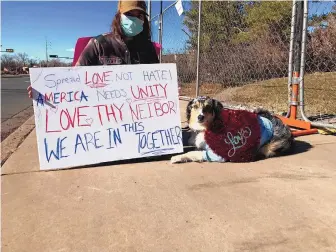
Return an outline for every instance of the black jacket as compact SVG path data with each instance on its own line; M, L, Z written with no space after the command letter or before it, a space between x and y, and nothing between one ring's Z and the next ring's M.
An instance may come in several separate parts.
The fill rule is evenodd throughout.
M105 35L100 35L91 39L81 54L76 64L78 66L102 65L129 64L148 64L159 63L159 61L153 43L149 40L143 39L143 37L135 37L129 40L123 41L112 34L103 34Z

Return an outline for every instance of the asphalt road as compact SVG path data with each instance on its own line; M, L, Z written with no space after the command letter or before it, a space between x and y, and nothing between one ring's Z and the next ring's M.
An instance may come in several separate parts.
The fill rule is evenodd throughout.
M1 142L6 138L31 117L33 114L32 100L28 98L27 90L26 90L29 85L29 76L22 77L8 78L5 77L1 78Z
M11 118L18 113L32 105L32 100L28 97L26 88L29 86L29 76L25 77L8 78L1 78L1 123Z

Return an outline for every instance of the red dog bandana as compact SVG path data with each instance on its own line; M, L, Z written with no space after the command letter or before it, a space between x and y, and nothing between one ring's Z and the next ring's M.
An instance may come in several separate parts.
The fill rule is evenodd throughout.
M235 110L225 109L222 110L220 119L215 121L210 129L205 131L205 141L212 150L215 153L223 158L227 161L236 162L250 162L254 160L256 156L256 152L260 143L260 126L258 122L257 114L241 110Z

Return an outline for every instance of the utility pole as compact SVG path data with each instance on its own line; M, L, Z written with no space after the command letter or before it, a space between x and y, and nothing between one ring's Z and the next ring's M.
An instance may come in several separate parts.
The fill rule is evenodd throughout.
M52 45L51 44L50 41L48 44L48 40L47 37L45 37L46 41L46 63L48 68L48 47Z
M162 62L162 47L163 49L162 40L162 36L163 30L162 32L163 26L163 2L164 1L160 0L160 8L159 25L159 43L161 46L159 61L161 64Z
M48 48L47 37L46 40L46 63L48 66Z

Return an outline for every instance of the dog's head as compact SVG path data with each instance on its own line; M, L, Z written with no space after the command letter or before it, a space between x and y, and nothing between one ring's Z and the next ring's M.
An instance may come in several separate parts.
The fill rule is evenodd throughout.
M217 117L219 117L220 112L223 108L223 105L218 101L209 97L205 97L201 96L193 99L188 103L186 111L186 115L189 126L192 130L198 131L202 131L207 129Z

